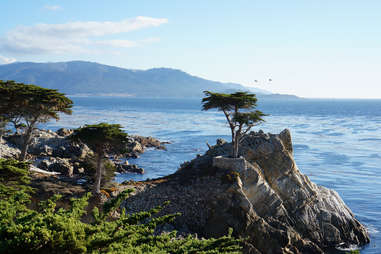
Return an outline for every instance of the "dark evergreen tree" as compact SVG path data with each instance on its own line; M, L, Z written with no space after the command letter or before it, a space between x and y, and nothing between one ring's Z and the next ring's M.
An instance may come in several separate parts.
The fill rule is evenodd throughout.
M63 94L54 89L48 89L33 85L28 85L21 83L17 83L13 81L0 81L0 117L14 124L15 129L17 130L21 127L26 127L23 136L23 145L21 149L20 160L25 160L28 148L32 139L33 131L39 123L46 122L53 118L54 119L59 120L59 113L71 114L71 109L73 102Z
M255 94L251 94L247 92L238 92L230 94L219 93L215 93L208 91L204 91L205 96L202 100L203 105L202 106L204 110L216 109L222 111L224 114L231 130L233 148L232 153L232 158L237 158L239 155L239 145L244 135L249 132L252 127L264 121L262 118L265 114L258 110L254 110L257 105L257 99Z
M95 152L96 158L96 173L94 187L93 192L99 194L100 192L101 178L103 173L103 169L102 164L103 160L108 153L114 154L122 154L127 152L127 133L123 132L120 125L116 124L100 123L101 124L90 125L86 125L82 127L75 130L71 137L73 141L78 142L82 142L86 144Z

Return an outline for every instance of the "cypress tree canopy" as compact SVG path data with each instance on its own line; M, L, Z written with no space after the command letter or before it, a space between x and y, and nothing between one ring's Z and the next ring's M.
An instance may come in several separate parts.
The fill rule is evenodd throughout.
M24 140L23 145L21 149L20 160L25 160L28 147L31 141L33 129L35 128L38 123L47 122L52 118L58 120L59 118L59 113L71 114L73 110L71 110L73 102L63 94L54 89L48 89L33 85L28 85L21 83L17 83L13 81L0 81L0 116L3 120L11 122L15 126L16 130L21 126L25 127Z
M117 124L100 123L98 124L90 125L86 125L75 130L71 137L73 141L78 141L82 142L86 144L93 150L98 153L108 152L111 153L120 154L126 152L127 138L128 134L123 131L121 125Z
M257 98L255 94L250 94L246 92L238 92L230 94L220 93L216 93L208 91L203 91L206 97L202 99L203 105L203 110L207 110L215 108L221 111L225 110L228 111L237 109L241 109L245 108L248 109L256 107Z
M58 120L60 112L67 114L72 114L71 110L73 102L63 94L54 89L43 88L35 85L28 85L21 83L17 83L13 81L0 81L0 115L11 121L17 120L21 121L23 120L28 121L45 122L52 118Z

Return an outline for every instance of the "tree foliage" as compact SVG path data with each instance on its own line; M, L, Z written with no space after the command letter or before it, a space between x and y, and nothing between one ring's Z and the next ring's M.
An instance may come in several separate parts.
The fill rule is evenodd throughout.
M167 253L239 253L241 249L239 240L232 238L231 234L217 239L197 239L191 236L183 238L176 238L176 232L164 234L154 234L156 226L172 221L176 215L155 216L163 207L157 207L149 211L127 215L123 209L119 218L110 218L110 214L119 209L120 204L130 194L130 190L124 191L115 199L109 201L104 205L102 213L96 207L93 211L93 223L85 223L80 219L85 215L90 193L79 199L72 198L70 207L57 209L56 204L60 197L55 195L49 200L41 202L39 210L32 210L27 207L30 198L25 184L29 181L25 179L13 184L14 190L0 199L0 253L37 253L41 254L70 253ZM25 164L17 164L21 162L0 160L0 173L7 175L20 175L22 180L28 173ZM0 188L9 185L5 178L0 178ZM15 171L16 166L21 166Z
M94 188L94 193L100 193L100 187L102 175L104 174L104 170L102 166L102 162L107 153L116 154L122 154L127 152L127 141L128 134L123 131L121 125L117 124L99 123L101 124L90 125L86 125L75 130L71 137L72 140L76 142L82 142L86 144L95 152L97 164L96 169L96 174Z
M15 160L6 160L0 158L0 199L3 199L13 195L19 191L24 191L26 194L32 192L32 188L29 187L30 179L28 169L30 164L26 162L22 162Z
M239 142L240 143L244 135L249 132L252 127L264 121L262 117L266 115L258 110L254 110L257 105L257 99L255 94L251 94L247 92L238 92L230 94L216 93L208 91L204 91L205 96L202 100L202 109L205 110L216 109L222 111L224 114L231 130L233 148L232 155L234 158L238 157Z
M33 85L28 85L21 83L17 83L13 81L0 81L0 117L12 123L17 131L20 127L25 126L24 140L22 150L21 148L20 160L25 160L28 147L31 141L33 129L35 128L37 124L49 121L51 119L59 120L59 113L71 114L71 109L73 102L63 94L54 89L48 89Z

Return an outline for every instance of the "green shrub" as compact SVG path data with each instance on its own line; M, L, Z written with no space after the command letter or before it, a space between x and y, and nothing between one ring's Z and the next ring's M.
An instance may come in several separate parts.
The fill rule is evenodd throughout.
M28 185L30 182L29 172L28 169L30 164L26 162L22 162L15 160L6 160L0 158L0 199L3 199L12 195L20 191L20 190L25 191L24 194L30 193L33 190Z
M0 200L0 253L47 253L51 254L58 253L169 253L240 253L241 240L233 239L231 230L228 235L217 239L197 239L191 236L183 238L176 238L176 232L158 235L153 233L158 225L171 222L177 214L158 217L153 216L163 208L157 207L148 211L127 215L124 210L120 211L120 218L109 217L113 212L119 209L121 203L129 195L130 190L124 191L116 198L106 202L101 212L95 207L93 211L93 223L86 223L81 220L86 213L90 193L79 199L72 198L70 209L56 208L56 202L61 197L57 195L48 200L40 202L40 207L37 211L26 208L30 198L28 194L30 190L26 185L28 181L28 173L25 164L18 164L13 161L0 160L0 189L12 188L10 193L4 194ZM6 172L13 175L12 184L8 186L6 179L2 174ZM20 176L20 181L16 180L16 175Z

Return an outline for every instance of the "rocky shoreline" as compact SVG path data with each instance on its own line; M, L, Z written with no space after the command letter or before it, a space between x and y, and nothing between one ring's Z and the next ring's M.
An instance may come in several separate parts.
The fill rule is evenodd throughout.
M203 155L183 164L177 172L167 177L150 181L125 183L125 188L135 188L135 193L123 203L129 213L150 209L168 200L171 202L162 213L181 213L174 223L165 227L163 231L175 229L182 234L196 233L203 237L216 237L227 233L228 228L233 228L236 236L246 238L245 253L323 253L328 249L354 245L361 246L369 243L369 236L365 227L361 225L336 192L313 183L298 170L292 155L293 151L290 131L284 130L278 135L253 132L243 140L240 159L228 159L232 144L220 140Z
M241 158L235 159L228 158L232 145L220 139L203 155L182 164L178 171L171 175L162 178L141 182L127 181L119 185L115 183L103 187L104 199L115 195L126 189L134 189L132 195L121 204L129 214L150 209L167 201L171 202L158 215L181 212L173 223L162 226L157 233L177 230L179 235L196 234L201 237L216 237L226 234L229 228L233 228L234 235L246 239L244 253L323 253L328 249L354 245L361 246L370 242L366 228L362 226L335 191L316 185L300 172L294 161L291 135L287 129L278 134L268 134L261 132L252 132L246 136L242 143L240 152ZM91 189L91 179L89 169L92 152L88 147L71 143L69 138L71 130L63 129L56 132L39 130L29 149L30 159L37 168L41 168L49 172L59 172L59 175L50 175L34 172L32 186L38 190L35 197L43 200L53 194L62 194L68 198L82 195ZM151 137L131 136L128 144L130 151L128 157L137 157L148 147L165 150L164 144ZM0 157L15 158L19 153L19 136L9 134L0 144ZM120 173L126 170L143 173L138 166L129 164L124 160L110 156L107 165L114 166Z
M86 167L88 167L94 152L84 144L77 144L73 142L69 138L73 131L65 128L61 128L55 132L48 130L40 130L38 129L34 131L34 137L28 151L28 159L35 168L51 172L57 173L63 176L72 177L76 175L86 174ZM142 174L144 173L144 169L136 165L129 165L127 159L139 157L148 148L152 148L165 150L165 144L152 137L147 137L132 135L128 138L127 148L128 152L125 156L124 161L109 154L107 163L115 167L116 171L122 173L128 172ZM22 142L22 136L17 134L5 135L0 143L0 158L17 158L20 153L20 149Z

